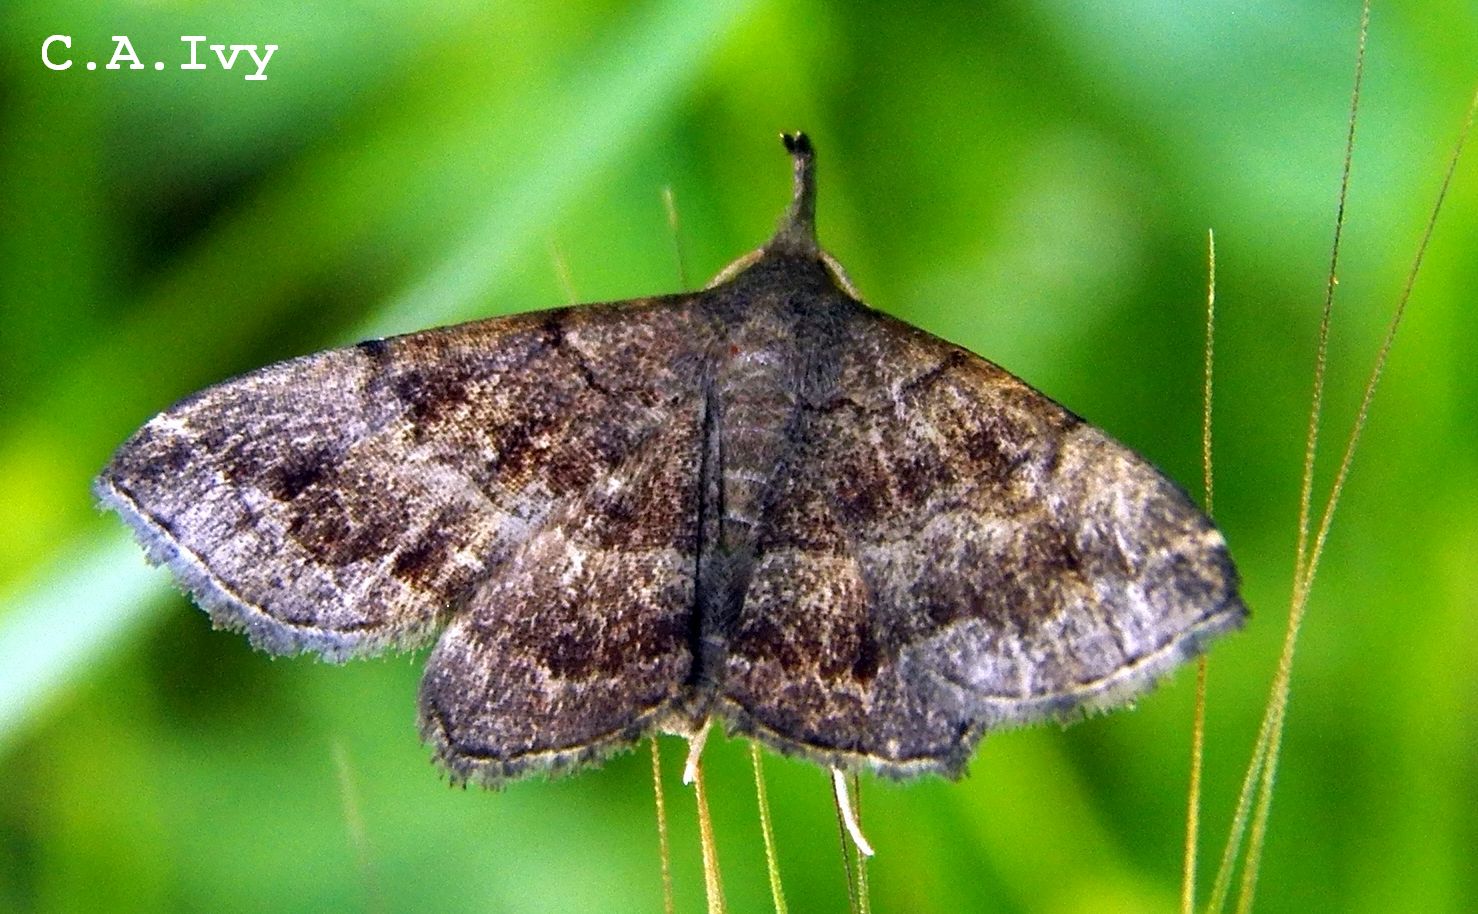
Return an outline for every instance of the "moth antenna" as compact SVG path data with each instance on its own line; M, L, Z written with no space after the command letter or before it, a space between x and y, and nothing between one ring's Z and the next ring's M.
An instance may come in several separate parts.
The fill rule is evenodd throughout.
M853 848L849 846L847 831L842 811L843 801L837 790L837 783L834 777L831 784L831 792L836 821L839 854L842 865L848 900L848 914L860 914L860 907L857 895L857 882L854 877L853 858Z
M767 247L788 249L804 253L819 252L815 223L816 187L815 153L809 137L803 132L781 135L782 144L793 159L793 184L792 199L776 234Z
M711 724L711 719L705 721L697 733L689 739L689 750L685 764L682 781L684 785L692 785L698 780L701 754L705 746Z
M839 769L833 768L831 771L836 802L845 827L857 850L864 858L873 856L875 852L863 833L856 817L845 776Z

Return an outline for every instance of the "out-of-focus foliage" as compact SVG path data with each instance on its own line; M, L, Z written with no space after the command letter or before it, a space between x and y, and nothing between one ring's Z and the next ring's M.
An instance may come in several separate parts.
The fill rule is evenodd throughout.
M448 790L413 733L418 655L332 667L307 659L274 662L208 625L91 505L87 483L115 445L150 415L191 390L261 364L355 338L564 303L556 255L584 301L673 290L679 284L660 189L672 187L695 284L767 236L790 181L775 133L804 126L821 150L821 234L872 303L997 360L1145 453L1197 491L1205 229L1218 236L1217 512L1243 569L1253 622L1212 655L1205 858L1218 852L1281 637L1293 545L1302 425L1333 212L1358 14L1355 2L932 4L697 2L492 4L10 2L0 10L0 910L285 910L652 911L661 904L648 760L638 753L565 781L520 783L500 793ZM1460 174L1387 375L1316 590L1299 660L1260 899L1262 910L1470 911L1478 898L1478 685L1478 485L1477 260L1478 182L1472 162ZM864 784L876 911L1132 911L1171 908L1177 891L1193 676L1183 672L1127 714L988 738L963 783ZM1434 0L1376 9L1331 364L1329 455L1337 452L1478 70L1478 12ZM773 758L768 767L785 886L794 911L846 907L826 777L807 765ZM716 739L707 752L723 873L734 911L769 905L752 785L742 745ZM679 907L699 909L702 887L690 794L675 781L682 745L665 740ZM262 81L180 69L183 35L279 46ZM106 72L115 34L169 69ZM40 48L50 34L72 35L72 70L47 70Z

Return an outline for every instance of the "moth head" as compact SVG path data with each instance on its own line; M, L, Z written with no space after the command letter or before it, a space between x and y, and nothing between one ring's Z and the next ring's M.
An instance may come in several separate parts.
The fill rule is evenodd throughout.
M860 302L861 297L840 263L819 245L815 223L817 184L814 146L806 133L798 131L780 134L781 143L792 158L793 178L792 197L775 233L763 247L742 256L721 270L706 287L711 288L729 281L765 257L771 255L815 258L824 268L838 288Z

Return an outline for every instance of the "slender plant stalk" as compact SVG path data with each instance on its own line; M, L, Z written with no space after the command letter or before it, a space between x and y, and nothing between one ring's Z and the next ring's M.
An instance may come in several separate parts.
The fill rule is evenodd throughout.
M662 771L658 739L655 735L650 738L655 811L659 843L659 849L663 890L664 914L674 914L675 906L671 866L671 856L664 790L662 784Z
M771 812L763 773L761 753L757 743L750 741L750 751L755 783L758 808L773 904L776 914L787 914L788 910L778 867L778 858L772 825Z
M362 814L350 759L342 743L336 740L332 746L332 753L339 785L347 832L356 857L365 890L365 910L371 914L385 910L384 898L380 890Z
M1185 844L1183 855L1181 914L1193 914L1195 906L1196 884L1203 768L1208 663L1204 655L1198 659L1187 803Z
M1206 694L1208 661L1204 653L1198 660L1186 818L1186 833L1183 860L1181 914L1193 914L1195 903L1205 732ZM1212 434L1215 308L1215 251L1214 232L1208 228L1208 283L1204 353L1204 369L1202 443L1203 480L1206 513L1211 517L1214 504Z
M1241 851L1251 809L1254 792L1266 758L1267 737L1272 722L1265 715L1254 743L1253 755L1250 760L1240 788L1228 838L1221 857L1206 910L1210 914L1220 914L1224 909L1237 859Z
M1365 387L1357 414L1344 450L1328 502L1323 513L1311 554L1311 566L1316 565L1322 554L1337 503L1345 485L1372 402L1400 326L1418 274L1436 227L1436 223L1447 196L1463 151L1478 117L1478 88L1476 86L1452 152L1413 262ZM1307 576L1306 589L1313 584L1312 568Z
M1242 876L1237 908L1238 914L1246 914L1252 908L1268 816L1275 781L1277 756L1281 746L1291 668L1298 635L1306 608L1307 590L1296 583L1297 591L1290 616L1290 624L1286 634L1266 718L1268 738L1257 788L1256 805Z
M1370 16L1370 0L1365 0L1362 6L1355 70L1347 126L1347 133L1338 195L1333 239L1318 337L1313 388L1301 485L1294 578L1296 583L1305 576L1311 511L1313 481L1319 433L1322 419L1322 406L1327 364L1328 343L1335 291L1338 284L1338 266L1351 172Z
M1280 662L1270 709L1273 725L1250 837L1238 908L1239 912L1251 912L1255 895L1257 874L1265 839L1287 705L1294 644L1337 506L1345 486L1373 399L1403 319L1414 285L1463 150L1478 112L1478 90L1475 90L1412 264L1363 391L1361 401L1310 551L1304 576L1296 582L1288 636Z
M572 305L578 303L577 292L574 285L573 274L567 258L558 243L551 240L549 244L549 251L561 290L567 302Z
M703 863L708 914L724 914L725 908L714 830L710 812L702 766L700 758L692 764L694 789L696 801Z
M675 906L671 867L671 857L665 803L661 780L660 753L657 736L653 735L651 741L654 792L659 838L664 898L664 914L674 914ZM676 254L679 288L686 289L686 275L684 267L681 238L678 229L678 219L674 196L670 187L664 187L663 200L668 219L670 234Z
M1203 482L1205 498L1205 509L1208 515L1214 514L1213 429L1214 331L1215 327L1216 259L1214 231L1208 228L1208 280L1205 329L1202 442Z
M688 273L685 254L680 235L678 213L672 188L668 186L663 188L663 198L664 206L674 247L674 253L679 282L679 288L686 290L688 286Z
M1334 232L1317 344L1314 379L1302 473L1294 569L1294 582L1284 646L1252 755L1245 774L1221 863L1214 884L1208 911L1219 912L1223 907L1255 792L1264 783L1272 784L1266 764L1275 729L1281 728L1276 707L1280 681L1286 668L1291 671L1292 655L1302 617L1297 598L1304 578L1309 534L1315 461L1322 414L1323 392L1327 362L1328 341L1351 171L1370 15L1370 0L1362 4L1355 69L1337 204ZM1249 878L1244 868L1244 891ZM1246 863L1252 864L1250 851Z
M871 914L870 898L870 889L867 871L867 855L859 850L856 860L857 890L860 914ZM861 831L862 824L860 777L855 773L850 776L850 787L849 798L852 808L853 820Z

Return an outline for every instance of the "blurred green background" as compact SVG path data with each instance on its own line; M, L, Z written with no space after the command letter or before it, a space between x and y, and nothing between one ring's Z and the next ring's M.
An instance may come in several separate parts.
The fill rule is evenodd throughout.
M126 434L184 393L270 361L372 335L564 303L560 259L580 300L616 299L678 288L661 188L672 187L693 285L768 237L790 180L776 132L803 126L821 151L821 236L873 304L999 361L1198 488L1205 230L1218 235L1217 512L1244 573L1252 624L1212 652L1203 860L1218 854L1281 640L1294 540L1298 467L1359 15L1355 2L1055 2L937 5L924 12L882 4L746 2L347 4L7 1L0 20L0 910L654 911L662 902L647 756L634 753L576 777L493 792L449 790L414 735L418 654L331 667L309 659L271 660L209 625L90 503L88 481ZM1305 628L1259 900L1262 911L1461 911L1478 906L1478 562L1478 375L1474 368L1478 172L1461 169L1366 435ZM962 783L863 784L876 911L1169 911L1177 892L1194 675L1185 670L1128 713L987 738ZM1376 9L1333 345L1326 457L1337 453L1478 72L1478 9L1434 0ZM771 757L768 767L785 888L795 911L847 908L826 777L813 767ZM733 911L765 910L769 903L745 747L717 739L707 753L723 874ZM691 794L676 782L682 744L664 739L679 910L701 910L702 888ZM179 71L182 35L280 46L259 83L236 71ZM80 62L108 59L115 34L169 70L87 72ZM73 70L46 70L40 44L51 34L72 35Z

